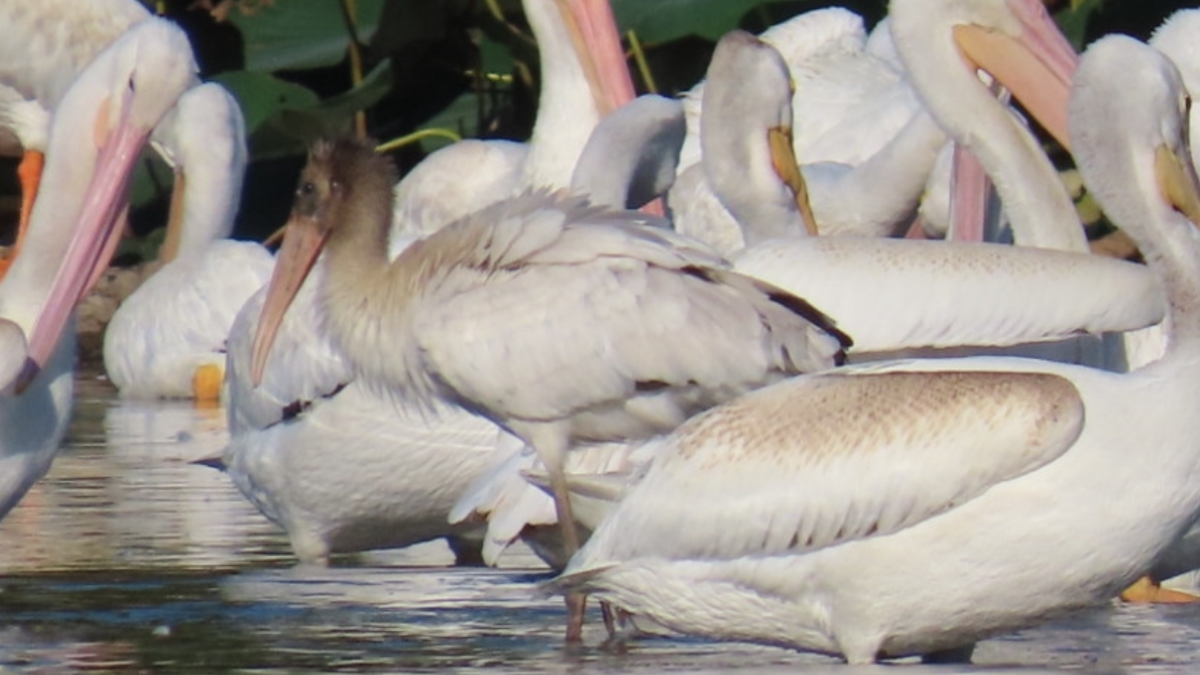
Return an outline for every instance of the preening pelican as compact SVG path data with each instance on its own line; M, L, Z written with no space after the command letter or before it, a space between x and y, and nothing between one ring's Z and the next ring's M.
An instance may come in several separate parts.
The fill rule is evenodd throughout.
M717 48L704 92L706 111L719 114L717 133L703 123L704 171L716 196L728 209L745 235L725 241L739 249L742 239L751 245L732 256L736 269L805 298L834 318L855 341L853 354L926 348L997 347L1069 337L1078 332L1102 333L1139 329L1160 322L1165 307L1155 278L1142 266L1073 253L970 243L926 242L876 238L805 238L797 196L797 179L785 132L791 117L785 64L773 48L748 34L735 32L723 38ZM1083 237L1072 207L1069 220L1051 221L1040 213L1033 222L1014 220L1024 239L1037 239L1039 229L1066 231ZM1024 178L1022 166L1045 160L1039 149L1034 157L1011 152L1005 159L1019 164L1000 172L1012 182ZM977 102L993 111L1002 107L972 73L959 66L956 55L949 69L964 72L986 100ZM739 123L756 131L739 138L720 131ZM899 43L903 49L916 49L921 45L910 40ZM1101 350L1093 339L1079 348ZM1007 112L999 113L1011 124Z
M239 310L249 297L269 280L274 258L257 243L228 240L239 204L246 159L245 136L240 107L222 86L211 83L190 88L155 131L154 140L174 167L177 187L167 234L158 258L165 264L124 300L112 317L104 336L105 373L124 396L147 398L166 397L215 401L220 399L225 360L225 340Z
M787 162L792 186L809 185L801 201L805 228L811 233L883 236L901 234L917 205L935 158L947 139L938 126L920 107L901 72L865 49L866 37L859 17L839 8L807 13L764 32L761 41L744 33L728 34L717 46L705 81L685 96L685 108L689 113L689 138L682 153L680 179L669 198L677 230L700 238L726 254L756 242L798 230L794 222L768 217L744 220L744 211L753 203L721 206L712 198L722 180L771 181L770 170ZM771 153L755 150L755 146L767 147L766 129L772 129ZM816 43L799 49L794 47L798 35ZM850 141L852 125L865 140ZM868 109L872 124L859 125ZM776 50L771 44L777 39L788 47ZM723 160L709 161L712 153L726 156ZM840 139L835 145L824 136ZM793 129L798 139L792 148ZM793 95L793 70L797 82Z
M1200 34L1200 9L1184 9L1176 12L1154 31L1150 44L1171 59L1178 69L1189 92L1194 96L1200 95L1200 52L1197 48L1196 36ZM1200 110L1193 109L1189 116L1190 130L1200 129ZM1200 161L1200 143L1192 144L1193 160Z
M1169 337L1166 356L1136 372L1117 374L1052 362L998 357L895 362L794 378L750 394L696 418L661 440L656 460L557 580L556 587L595 594L643 619L686 633L767 643L843 656L852 663L962 648L983 637L1038 622L1065 610L1105 601L1140 574L1193 519L1200 503L1193 481L1200 459L1194 440L1200 429L1195 407L1200 390L1200 247L1194 228L1200 221L1200 189L1186 148L1185 97L1179 76L1162 55L1129 38L1114 35L1092 45L1079 68L1070 105L1071 139L1084 179L1106 212L1135 239L1167 291ZM1143 470L1133 474L1123 467L1131 448L1140 453Z
M550 471L568 551L574 548L562 472L564 453L576 441L634 438L670 428L714 402L792 373L822 369L838 363L847 339L803 300L723 269L722 262L635 214L586 208L581 201L535 192L498 204L447 227L407 248L391 263L384 253L391 212L391 165L358 143L318 142L301 177L296 200L255 339L252 377L260 380L276 328L290 300L324 247L327 276L322 299L329 331L361 377L412 401L455 403L489 417L535 447ZM582 607L567 632L577 638Z
M586 196L591 204L614 209L636 209L665 194L673 183L686 130L683 108L679 101L655 95L644 95L620 107L598 123L581 152L571 178L571 193Z
M4 373L21 372L16 380L3 383L0 412L0 516L10 510L33 483L47 471L66 430L71 403L74 356L73 308L111 258L127 205L125 191L132 166L156 124L196 76L186 36L169 22L149 19L127 32L86 67L59 101L50 131L47 161L40 192L51 197L34 203L28 239L0 286L0 315L10 321L5 331L11 341L14 324L25 337L26 349L1 352Z

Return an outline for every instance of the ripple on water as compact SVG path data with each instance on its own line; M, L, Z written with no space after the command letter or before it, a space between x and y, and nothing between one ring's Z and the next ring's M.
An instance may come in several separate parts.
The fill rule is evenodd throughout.
M895 666L848 669L834 660L765 647L679 638L645 638L620 649L599 647L604 632L595 619L585 628L585 648L567 651L561 643L562 601L538 595L536 585L546 574L527 553L514 556L499 570L450 568L451 554L441 544L347 558L333 568L294 567L285 537L244 501L221 473L186 461L224 446L223 411L199 410L180 402L144 403L118 400L106 384L89 377L80 382L80 396L68 443L52 471L0 525L0 673L384 673L417 672L605 673L636 672L897 673ZM1055 623L983 643L975 654L982 667L905 666L905 674L980 671L988 673L1188 673L1196 671L1200 640L1200 609L1114 606L1082 613Z

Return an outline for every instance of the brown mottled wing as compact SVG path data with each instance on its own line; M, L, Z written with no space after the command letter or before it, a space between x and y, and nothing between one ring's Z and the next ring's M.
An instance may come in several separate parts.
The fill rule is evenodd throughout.
M868 374L831 373L792 379L747 395L692 420L662 441L664 447L643 479L596 535L595 546L616 560L657 555L674 558L725 558L817 549L842 542L900 530L974 499L996 484L1034 470L1054 460L1073 445L1083 425L1083 404L1073 384L1062 376L1040 373L945 371Z

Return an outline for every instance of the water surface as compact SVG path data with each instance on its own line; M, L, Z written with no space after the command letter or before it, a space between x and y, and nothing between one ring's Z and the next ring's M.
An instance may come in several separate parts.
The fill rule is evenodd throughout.
M221 450L224 413L175 402L147 403L118 400L104 382L82 377L76 416L68 442L50 473L0 525L0 673L394 673L411 672L612 673L691 672L823 673L898 672L895 666L850 669L834 660L772 648L680 638L647 638L621 649L603 648L603 630L595 620L585 629L585 647L567 652L561 644L562 602L540 597L534 588L547 574L530 555L519 552L495 570L452 568L449 550L438 544L344 559L330 569L295 567L285 537L246 503L221 473L186 461ZM1113 604L979 645L974 666L902 666L905 673L1200 673L1200 607L1135 607Z

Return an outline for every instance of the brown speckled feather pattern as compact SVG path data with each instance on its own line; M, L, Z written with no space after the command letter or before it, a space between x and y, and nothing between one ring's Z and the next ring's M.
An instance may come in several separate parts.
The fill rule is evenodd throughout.
M761 555L821 548L848 541L895 532L978 497L993 486L1042 467L1069 449L1084 426L1083 404L1073 382L1057 375L1037 372L922 371L857 374L833 372L790 379L752 393L696 417L662 440L658 455L635 490L613 516L619 521L605 529L616 560L631 556L663 556L673 559ZM635 518L638 537L622 538L619 518ZM705 494L707 499L679 502L680 494ZM761 523L761 528L738 528L738 521Z

